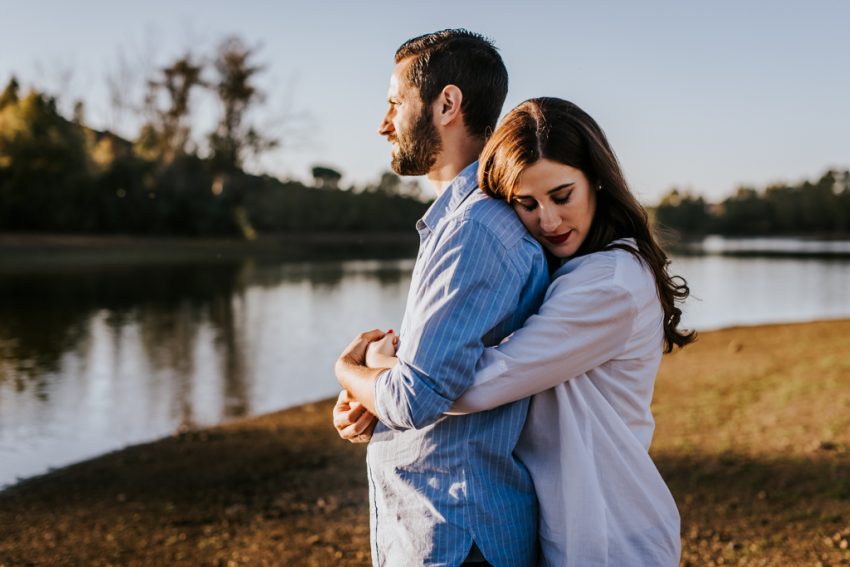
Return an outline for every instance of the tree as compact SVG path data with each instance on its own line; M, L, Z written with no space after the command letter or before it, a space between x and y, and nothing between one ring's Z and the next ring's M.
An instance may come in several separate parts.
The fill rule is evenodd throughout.
M149 80L145 104L151 117L143 127L138 142L141 151L151 157L170 164L176 157L187 154L187 146L191 138L191 109L190 102L193 88L205 85L202 75L203 66L200 62L196 62L191 54L186 54L170 65L159 69L158 76ZM161 106L160 98L165 98L165 107Z
M406 181L391 171L384 171L376 184L370 184L365 187L365 192L374 192L390 196L401 196L408 197L419 200L423 200L424 194L420 185L417 180L412 180Z
M767 187L764 193L764 198L769 207L773 230L779 233L792 233L799 229L800 223L799 192L797 188L791 187L784 184L774 184Z
M77 100L74 104L73 109L73 113L72 122L79 127L83 127L85 123L85 105L83 101Z
M721 232L728 235L767 235L772 233L773 223L770 214L770 208L768 204L754 188L741 186L737 189L735 194L722 202L720 207L721 213L719 221Z
M58 114L55 98L33 91L18 100L10 96L0 110L0 226L4 229L51 230L90 230L94 224L95 208L91 188L91 180L85 142L81 129Z
M263 68L252 62L256 52L255 48L249 48L237 37L231 37L224 40L219 47L214 64L218 77L213 85L222 107L222 114L216 129L209 138L213 161L216 168L222 170L240 169L247 154L256 154L277 146L277 141L265 136L247 122L247 114L253 105L263 101L263 96L255 83L256 76Z
M681 192L676 187L664 196L655 210L655 220L658 225L676 230L686 234L705 234L710 225L711 218L707 204L701 196L694 196L687 192Z
M17 103L19 99L19 83L13 75L9 82L0 96L0 110L9 105Z
M342 177L342 174L333 168L317 165L312 168L312 173L315 186L319 188L324 188L337 189L339 182Z

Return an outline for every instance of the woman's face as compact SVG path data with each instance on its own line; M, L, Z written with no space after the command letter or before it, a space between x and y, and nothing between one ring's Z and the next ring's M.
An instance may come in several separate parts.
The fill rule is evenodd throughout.
M513 198L512 204L520 219L528 231L550 252L560 258L566 258L575 254L587 236L593 220L596 207L596 193L581 170L547 159L540 159L523 171L518 180L518 186Z

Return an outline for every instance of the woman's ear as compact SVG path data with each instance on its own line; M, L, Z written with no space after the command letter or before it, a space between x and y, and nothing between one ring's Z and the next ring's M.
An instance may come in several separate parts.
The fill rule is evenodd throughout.
M446 126L462 117L461 110L462 101L463 97L462 92L457 86L451 84L444 87L442 91L435 102L435 114L440 125Z

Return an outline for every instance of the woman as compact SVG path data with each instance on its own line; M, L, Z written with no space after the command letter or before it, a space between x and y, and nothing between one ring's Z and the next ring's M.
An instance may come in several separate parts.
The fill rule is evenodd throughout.
M533 396L517 454L531 473L540 505L539 535L544 565L676 566L680 560L679 517L674 500L647 453L655 426L649 406L662 353L694 341L694 335L677 329L682 311L675 304L688 296L688 286L667 274L668 259L652 235L646 213L629 190L615 156L598 124L577 106L559 99L542 98L525 101L509 113L494 133L480 157L479 184L486 193L511 203L526 228L545 248L555 270L541 310L498 347L487 349L478 366L474 385L454 404L450 414L484 411L524 397ZM392 365L390 335L370 347L369 362L379 366Z

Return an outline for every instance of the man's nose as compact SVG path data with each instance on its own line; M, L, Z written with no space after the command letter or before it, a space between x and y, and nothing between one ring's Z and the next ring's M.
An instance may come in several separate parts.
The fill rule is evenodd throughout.
M393 127L392 122L389 118L389 114L386 114L383 119L379 126L378 134L382 136L386 136L395 130Z

